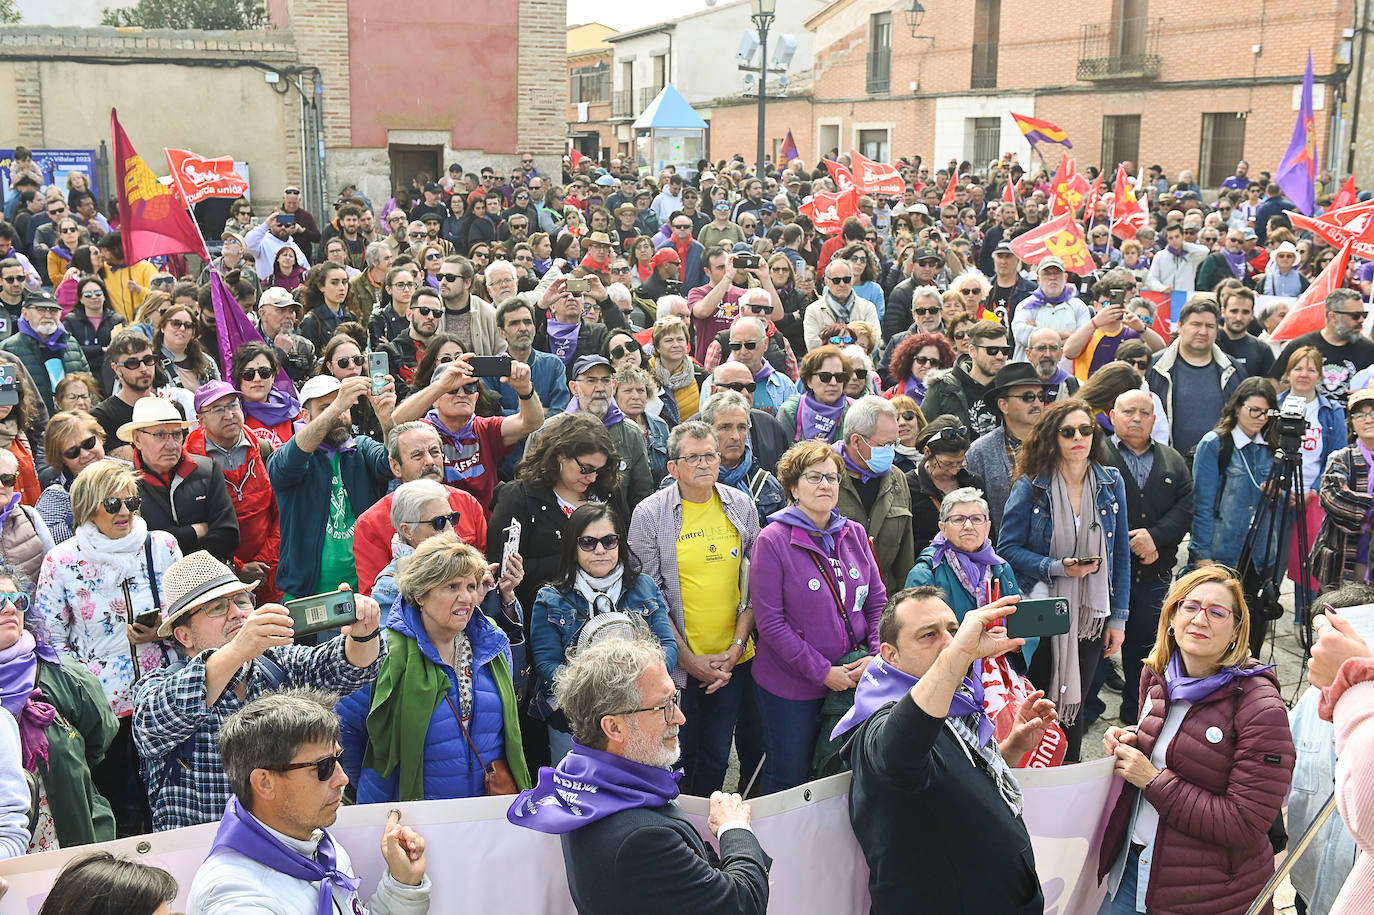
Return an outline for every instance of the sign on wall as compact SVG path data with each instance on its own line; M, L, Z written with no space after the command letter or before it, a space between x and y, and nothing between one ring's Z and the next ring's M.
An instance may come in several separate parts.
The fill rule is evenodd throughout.
M92 149L77 150L33 149L33 158L43 174L45 186L55 185L65 193L67 188L67 176L74 171L84 173L99 205L102 199L98 184L96 150ZM0 194L6 194L9 190L10 169L14 154L13 148L0 149Z

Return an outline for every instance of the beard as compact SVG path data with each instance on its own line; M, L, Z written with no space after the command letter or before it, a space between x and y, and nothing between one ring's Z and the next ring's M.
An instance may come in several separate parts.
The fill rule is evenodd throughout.
M1337 331L1337 335L1346 343L1353 343L1361 339L1363 335L1361 327L1358 326Z
M1048 378L1054 375L1058 366L1058 360L1047 358L1043 358L1036 361L1036 371L1038 376L1042 378Z
M671 747L645 733L636 721L631 723L632 735L625 748L625 757L644 765L662 768L669 768L679 760L681 753L680 741L676 746ZM679 728L673 727L664 736L676 736Z
M595 395L585 403L581 405L583 411L599 419L604 419L608 412L610 403L609 398L604 395L599 394Z
M351 423L342 422L333 426L324 437L324 443L333 447L338 447L344 445L352 435Z

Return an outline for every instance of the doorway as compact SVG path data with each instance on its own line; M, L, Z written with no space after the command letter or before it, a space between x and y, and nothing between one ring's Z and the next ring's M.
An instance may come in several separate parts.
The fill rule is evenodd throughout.
M418 174L423 173L429 176L429 181L438 182L444 175L444 167L442 163L442 147L392 144L388 148L390 163L392 188L410 188L412 179Z

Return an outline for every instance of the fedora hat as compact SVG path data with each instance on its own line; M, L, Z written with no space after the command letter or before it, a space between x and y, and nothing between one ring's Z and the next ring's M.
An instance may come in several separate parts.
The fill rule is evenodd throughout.
M125 442L132 442L132 434L141 429L161 425L174 424L185 430L190 429L195 424L185 420L175 404L171 401L160 397L152 396L141 398L135 402L131 421L120 426L117 431L118 438Z
M613 243L607 233L599 231L592 231L584 240L585 244L590 245L599 245L612 246Z
M996 413L997 399L1014 387L1033 385L1044 387L1049 386L1039 376L1030 362L1010 362L997 372L990 387L985 393L983 399L985 404Z
M220 598L243 592L251 592L259 586L259 581L243 582L225 565L206 551L201 549L171 564L163 574L162 589L167 605L162 623L156 633L162 638L169 637L179 620L189 616L195 609Z

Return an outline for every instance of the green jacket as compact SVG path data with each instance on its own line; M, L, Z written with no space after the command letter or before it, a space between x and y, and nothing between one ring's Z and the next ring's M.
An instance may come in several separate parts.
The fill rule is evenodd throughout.
M46 767L40 760L39 767L60 846L65 848L114 840L115 824L110 805L94 786L89 770L101 762L118 729L118 722L97 678L78 662L63 656L58 664L40 661L38 685L45 700L57 709L58 715L46 730L49 752Z
M53 390L55 382L48 370L46 363L47 356L38 341L22 333L16 333L0 342L0 349L18 357L32 378L37 391L42 397L49 412L56 412ZM62 333L67 346L61 356L62 377L78 372L89 373L90 369L86 358L77 340L64 329Z
M783 426L790 440L794 443L802 441L802 434L798 419L803 394L799 393L791 396L779 409L777 415L777 421ZM845 396L845 405L836 424L835 434L829 442L832 444L841 440L844 420L849 406L852 402L849 398Z

